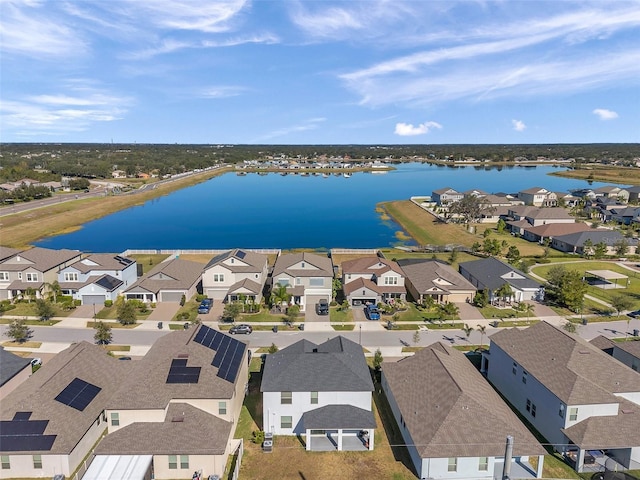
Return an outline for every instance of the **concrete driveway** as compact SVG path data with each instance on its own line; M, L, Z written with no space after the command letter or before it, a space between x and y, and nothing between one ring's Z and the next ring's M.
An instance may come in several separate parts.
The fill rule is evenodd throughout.
M155 309L153 310L147 318L148 321L162 321L167 322L171 320L180 308L180 304L172 302L158 302Z
M219 300L214 300L212 307L209 312L210 313L204 314L198 314L198 318L203 322L218 322L222 317L224 309L224 304Z
M478 310L478 309L471 304L466 302L458 302L454 304L459 308L459 314L460 320L464 322L466 321L470 321L474 320L483 319L482 314Z
M67 317L70 318L94 318L94 311L96 314L104 307L101 303L100 305L96 304L94 309L94 305L81 305L77 307L73 310L70 313Z

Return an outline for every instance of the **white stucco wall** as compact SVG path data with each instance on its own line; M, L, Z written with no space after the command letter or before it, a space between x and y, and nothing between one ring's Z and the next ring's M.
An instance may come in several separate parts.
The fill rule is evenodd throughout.
M311 404L311 392L292 392L292 404L281 404L281 392L263 392L263 414L264 430L272 432L277 435L291 435L305 432L299 424L304 413L328 405L351 405L355 407L371 411L372 407L371 392L318 392L318 404ZM281 428L281 416L292 416L292 429L286 429Z
M56 474L63 474L69 477L70 471L68 460L68 456L64 455L45 455L44 452L41 456L42 462L42 468L38 469L34 468L33 459L33 455L10 455L10 469L4 470L0 470L0 479L21 478L45 478L50 479Z

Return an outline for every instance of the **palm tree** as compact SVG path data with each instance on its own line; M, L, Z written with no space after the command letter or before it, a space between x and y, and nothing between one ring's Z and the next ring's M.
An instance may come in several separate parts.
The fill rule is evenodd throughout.
M486 333L486 327L487 326L478 324L477 327L477 328L481 335L481 348L483 345L483 338Z
M442 312L445 316L449 317L449 320L453 320L453 318L459 314L459 307L458 307L454 304L450 302L445 303L440 306Z
M54 282L48 283L50 282L45 282L43 286L53 295L53 303L57 303L57 295L61 294L61 288L59 282L56 280L52 281Z
M289 303L291 296L287 291L287 285L278 284L276 288L272 290L272 303L277 305L279 309L283 303Z
M474 328L465 323L463 328L462 329L464 332L465 333L467 342L469 341L470 334L474 331Z
M513 291L509 284L507 283L503 283L499 288L495 290L494 294L503 300L503 306L507 304L506 303L507 298L511 298L513 295Z

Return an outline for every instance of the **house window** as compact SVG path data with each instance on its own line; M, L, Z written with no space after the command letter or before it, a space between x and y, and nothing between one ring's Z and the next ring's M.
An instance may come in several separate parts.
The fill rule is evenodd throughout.
M457 458L448 458L448 472L456 472L457 470Z
M227 414L227 410L226 401L220 401L219 404L218 408L219 410L219 415L225 415Z
M180 455L180 468L183 469L189 469L189 456L187 455Z
M531 402L528 398L526 401L526 411L529 412L531 411Z
M177 469L177 456L175 455L169 455L168 458L168 468L171 469Z
M65 272L64 275L64 281L69 282L77 282L78 280L78 273L76 272Z
M384 285L397 285L398 283L398 277L385 277Z
M42 469L42 456L40 455L33 455L32 460L33 458L33 468L36 469Z
M632 365L631 366L632 370L637 371L638 371L639 363L637 359L635 357L632 361Z
M559 416L562 418L564 418L565 412L565 406L564 404L560 404L559 409Z
M515 375L517 374L517 363L515 362L513 362L512 369L512 374Z
M8 281L9 279L9 272L0 272L0 281Z
M323 286L324 284L324 279L322 278L317 278L311 277L310 280L309 285L313 287L314 286Z
M532 417L535 417L536 415L536 405L534 404L532 404L531 409L531 413Z
M7 455L2 455L0 458L1 468L4 469L9 469L11 468L10 463L10 457Z
M111 425L114 426L119 426L119 413L115 412L114 414L113 411L110 415L111 419Z
M310 396L310 400L311 404L318 404L318 392L311 392Z
M572 421L576 421L578 417L578 408L576 407L572 408L570 408L569 413L569 420Z
M525 371L523 371L522 379L522 383L525 384L527 383L528 373Z
M488 471L488 457L479 457L479 463L478 470L481 471Z
M223 282L224 282L224 274L220 273L221 274L214 274L213 277L213 281L218 283Z
M289 280L286 278L280 278L279 280L278 278L277 284L281 286L289 286Z
M281 392L281 404L292 404L292 392Z
M300 279L299 277L295 279L295 284L297 285L301 285L302 283L301 277Z
M305 262L302 262L301 264L301 268L305 268Z
M281 428L285 429L289 429L292 428L292 416L281 416Z
M22 272L18 272L18 279L21 280L23 279Z
M26 281L29 282L37 282L38 280L38 274L36 273L26 273Z

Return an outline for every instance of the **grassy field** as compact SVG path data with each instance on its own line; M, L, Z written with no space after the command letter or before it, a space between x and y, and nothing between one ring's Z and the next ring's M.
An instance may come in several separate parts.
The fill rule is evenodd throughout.
M260 390L261 373L260 369L261 363L260 358L253 358L250 367L249 393L246 397L236 429L235 438L244 438L244 454L239 478L257 480L268 479L297 480L330 479L339 478L343 479L380 478L398 480L415 480L415 475L411 470L408 454L405 447L390 445L401 445L403 441L392 416L384 395L374 392L374 412L377 424L374 441L375 449L370 452L307 452L298 437L275 436L273 452L267 455L261 452L261 446L251 442L252 431L263 429L262 404Z
M140 194L98 197L66 202L32 210L18 214L5 216L0 220L2 228L3 245L16 248L27 248L31 242L47 237L71 232L80 228L83 224L110 214L136 205L140 205L149 200L206 180L212 177L226 172L230 168L223 168L218 170L205 172L187 177L168 183L158 185L156 189L150 189Z
M628 185L640 185L640 172L637 168L608 166L606 167L592 167L576 170L566 170L550 173L549 175L571 178L600 181Z

